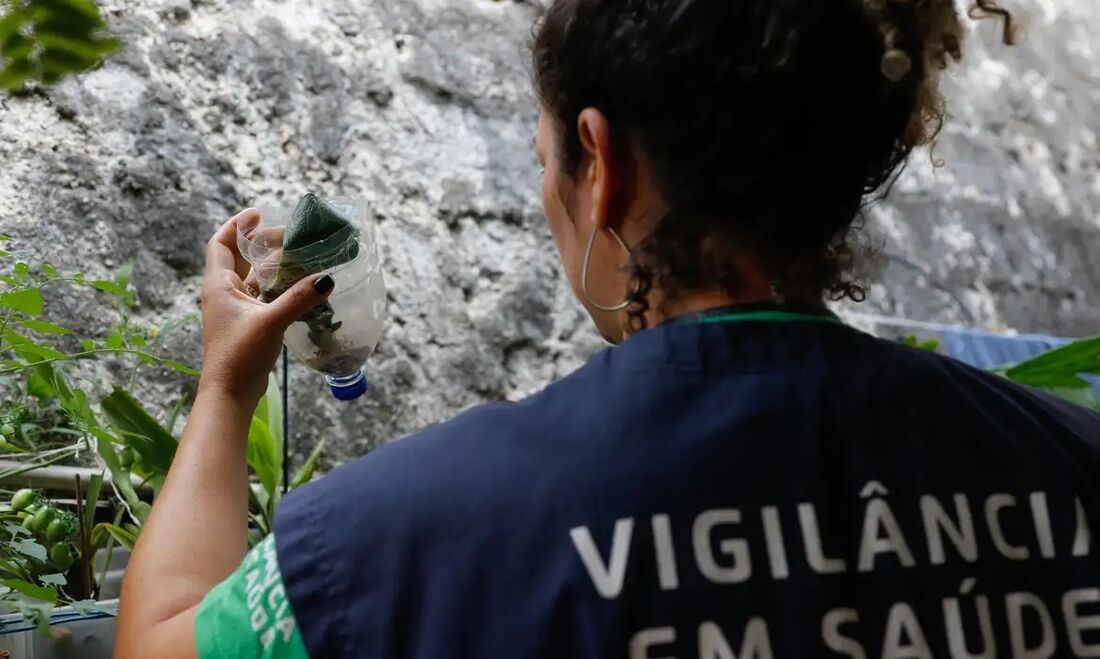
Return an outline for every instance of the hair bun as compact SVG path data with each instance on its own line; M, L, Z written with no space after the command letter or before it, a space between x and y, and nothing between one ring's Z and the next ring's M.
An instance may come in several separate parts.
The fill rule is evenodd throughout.
M903 51L898 49L891 49L884 54L881 61L881 69L886 78L894 82L899 82L907 76L912 69L913 65L911 57Z

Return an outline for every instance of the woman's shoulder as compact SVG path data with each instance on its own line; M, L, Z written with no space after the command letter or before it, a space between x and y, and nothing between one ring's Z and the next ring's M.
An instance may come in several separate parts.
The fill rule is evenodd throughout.
M388 442L357 459L334 469L323 477L291 495L290 500L303 496L327 500L330 494L343 497L353 491L362 491L364 496L389 496L401 490L411 497L430 497L447 496L447 490L468 490L471 483L499 483L530 460L546 463L547 453L554 451L549 445L562 437L566 427L583 428L584 406L585 391L589 388L587 367L521 400L493 402L473 407L444 422L432 425L405 437Z

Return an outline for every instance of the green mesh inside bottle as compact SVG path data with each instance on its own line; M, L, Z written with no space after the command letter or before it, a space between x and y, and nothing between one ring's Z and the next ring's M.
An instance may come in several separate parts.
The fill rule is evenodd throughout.
M350 219L329 203L308 192L299 202L284 230L282 250L275 281L261 296L264 301L274 300L303 278L329 270L354 260L359 254L359 232ZM309 326L309 338L322 355L339 351L341 347L335 335L341 326L341 322L333 322L334 309L326 302L313 309L300 320Z

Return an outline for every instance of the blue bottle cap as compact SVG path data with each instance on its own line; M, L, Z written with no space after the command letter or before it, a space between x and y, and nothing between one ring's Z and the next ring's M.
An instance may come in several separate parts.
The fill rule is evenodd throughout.
M327 376L326 380L334 397L339 400L346 401L350 401L355 400L365 394L369 387L368 381L363 371L359 369L356 373L345 376Z

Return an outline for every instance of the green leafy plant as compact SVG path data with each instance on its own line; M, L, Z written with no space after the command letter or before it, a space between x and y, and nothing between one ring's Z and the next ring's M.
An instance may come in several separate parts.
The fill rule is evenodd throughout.
M938 340L921 340L916 337L911 335L901 339L901 343L910 347L917 349L935 352L939 349L940 343Z
M172 368L193 376L198 372L179 362L157 355L158 343L175 325L144 327L133 318L132 268L124 266L111 279L92 279L80 274L63 274L47 263L31 267L27 253L12 249L10 237L0 235L0 438L0 450L14 458L0 470L0 480L8 479L83 455L98 454L110 470L110 485L122 508L105 530L97 519L97 505L104 479L98 474L74 491L88 500L68 508L48 501L45 492L18 492L7 506L0 505L0 608L22 612L25 619L46 628L52 607L64 603L87 611L96 590L89 562L105 536L108 544L134 538L150 507L139 495L144 488L153 493L163 483L156 475L167 468L174 454L175 440L129 393L138 369L152 365ZM121 319L95 337L82 338L48 317L46 300L55 287L68 294L96 296ZM95 378L78 367L107 356L125 368L110 394L100 395ZM178 415L182 400L171 414Z
M109 34L104 19L93 0L0 0L0 89L13 90L34 82L52 86L68 75L86 71L99 65L105 57L118 51L121 47L120 41Z
M100 403L113 426L109 429L100 429L97 448L106 465L115 488L129 513L129 522L99 523L94 530L92 545L101 548L109 537L128 550L132 548L151 509L150 503L141 497L133 484L134 476L151 486L155 497L163 484L178 444L169 429L175 422L163 425L127 392L117 389ZM261 400L251 421L247 442L246 457L257 481L250 485L251 523L250 541L254 544L271 532L274 512L282 493L283 455L282 412L280 391L273 375L267 393ZM290 481L289 486L293 489L311 481L323 449L321 441ZM124 457L128 451L132 457L128 459Z
M1080 405L1100 411L1100 402L1090 382L1081 375L1100 376L1100 336L1077 341L1017 364L1000 368L994 371L1015 382L1048 391Z
M89 592L80 579L72 580L82 572L76 564L82 555L78 545L86 545L80 529L85 528L80 516L85 512L70 509L51 500L40 490L22 489L11 494L6 504L0 506L0 606L23 613L24 619L48 632L49 612L54 605L64 602L87 608L93 605ZM87 493L93 504L99 492L94 478Z
M1082 377L1086 375L1100 376L1100 336L1079 340L1016 364L995 368L991 371L1019 384L1043 390L1085 407L1100 411L1100 400L1090 382ZM922 341L914 336L903 337L900 342L910 347L930 351L937 351L940 343L935 340Z
M14 466L0 470L0 479L10 478L85 454L96 455L105 472L89 480L83 505L69 510L47 501L44 492L18 492L9 506L0 505L0 608L23 613L24 619L48 630L51 608L65 603L87 611L115 548L133 549L174 457L178 442L173 431L187 401L183 397L167 410L151 411L132 392L138 369L151 366L168 367L194 377L199 372L157 353L157 344L177 323L145 328L133 316L132 268L125 266L109 279L92 279L79 274L63 274L48 264L31 266L27 253L10 249L11 238L0 238L0 340L0 438L0 450L12 454ZM257 478L250 490L252 504L250 540L256 542L270 532L274 511L282 493L283 417L280 393L273 377L269 391L258 407L248 437L248 460ZM69 286L72 293L96 296L121 319L94 338L83 338L49 318L47 301L51 289ZM107 393L99 394L77 367L108 356L124 366ZM295 488L313 476L322 449L319 445L290 483ZM116 509L101 519L96 504L103 489L114 496ZM92 573L91 557L105 549L106 559L97 580Z
M259 480L250 489L253 512L249 515L254 528L250 538L254 544L273 531L274 511L282 495L281 478L283 474L283 412L279 387L275 377L271 375L267 392L257 408L250 425L247 449L247 461ZM289 481L289 489L293 490L309 482L313 477L325 443L323 439L313 450L305 462Z

